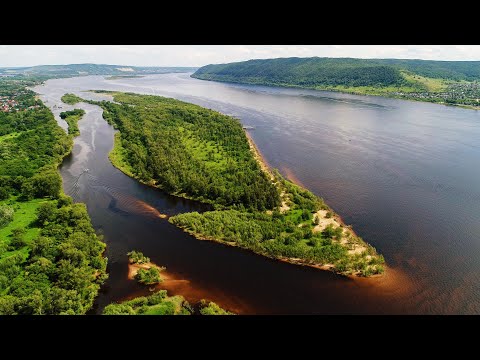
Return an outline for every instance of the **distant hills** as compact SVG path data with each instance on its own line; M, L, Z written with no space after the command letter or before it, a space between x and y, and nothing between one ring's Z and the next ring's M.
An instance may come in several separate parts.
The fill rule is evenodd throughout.
M119 65L93 64L70 64L68 65L42 65L30 67L10 67L0 68L0 75L25 75L36 76L59 77L63 77L89 75L140 75L183 72L192 72L196 70L196 67L142 67Z
M295 57L260 60L253 60L224 64L209 65L199 68L191 77L208 80L262 84L312 86L325 85L365 86L376 86L405 85L408 81L402 72L407 72L425 77L454 80L480 80L480 61L467 61L463 62L455 61L410 60L394 59L365 59L343 58L299 58Z
M479 83L480 77L480 61L444 61L422 60L390 59L319 58L319 57L304 58L293 57L261 60L251 60L233 63L208 65L200 68L191 76L198 79L227 82L308 88L312 89L337 91L360 94L390 96L417 100L477 107L479 103L480 93Z

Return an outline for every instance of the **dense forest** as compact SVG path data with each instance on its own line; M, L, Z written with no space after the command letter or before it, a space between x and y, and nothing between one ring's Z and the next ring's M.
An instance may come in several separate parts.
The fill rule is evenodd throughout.
M141 181L160 187L170 193L212 204L218 208L231 207L241 209L255 209L259 210L272 209L280 204L278 191L251 155L248 142L239 121L223 114L191 104L172 99L154 96L114 93L114 100L120 104L105 101L96 103L104 109L103 117L120 131L114 143L127 168L125 172L133 175ZM114 161L115 166L123 167Z
M208 80L240 83L309 88L313 89L339 91L359 94L378 95L433 102L474 107L480 106L480 61L442 61L420 60L380 59L326 58L312 58L284 58L260 60L253 60L224 64L208 65L199 69L191 76L199 79Z
M116 303L106 306L103 312L104 315L191 315L195 314L200 315L233 315L233 314L219 307L216 303L203 300L199 302L196 306L191 306L181 295L173 296L169 296L165 290L160 290L152 295L145 297L138 297L134 299L120 303Z
M424 77L454 80L465 80L469 81L480 80L480 61L443 61L421 60L383 59L326 58L313 57L309 58L295 58L260 59L224 64L208 65L200 68L191 76L198 78L209 80L244 82L254 83L256 78L259 83L313 85L343 85L354 86L383 85L401 84L403 80L400 71L405 70Z
M278 173L262 169L238 120L198 106L157 96L113 93L115 103L89 101L104 107L104 117L118 129L113 150L110 157L113 163L127 174L152 185L158 186L170 193L195 199L212 204L216 211L202 213L190 213L173 216L169 221L197 237L232 244L273 258L296 259L297 263L319 266L328 265L330 269L341 273L367 276L383 272L383 258L349 230L340 228L340 224L325 229L316 227L315 218L322 215L317 211L328 209L322 199L286 180ZM363 251L353 251L358 245Z
M84 204L73 204L71 198L64 195L61 188L61 177L56 168L72 148L72 136L67 135L57 124L51 112L25 88L25 82L11 79L1 79L0 87L5 95L20 104L25 103L30 106L0 113L0 314L84 314L90 309L101 285L106 279L106 260L102 255L105 245L95 234Z
M404 81L398 69L377 63L355 59L304 58L280 58L265 60L252 60L228 64L208 65L197 70L192 76L200 79L233 82L242 82L254 84L289 85L294 85L312 87L319 85L375 86L401 85Z

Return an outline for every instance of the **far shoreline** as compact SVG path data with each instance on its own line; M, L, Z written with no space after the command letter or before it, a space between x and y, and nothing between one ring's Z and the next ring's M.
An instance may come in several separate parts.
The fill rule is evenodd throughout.
M366 97L371 96L384 98L387 99L392 99L408 101L412 101L422 103L428 103L432 104L441 105L448 107L460 108L480 111L480 106L476 107L471 105L457 104L448 104L444 102L425 101L425 100L414 98L407 98L395 95L385 94L371 94L360 92L350 91L346 90L338 89L315 87L309 87L293 85L283 85L263 83L253 83L228 80L228 81L208 79L204 79L199 77L194 77L192 73L191 77L198 80L205 81L216 82L228 84L241 85L262 86L274 88L287 89L301 89L336 93L361 96Z

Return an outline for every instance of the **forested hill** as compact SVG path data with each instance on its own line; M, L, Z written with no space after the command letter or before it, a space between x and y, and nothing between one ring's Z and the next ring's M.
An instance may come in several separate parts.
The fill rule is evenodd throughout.
M30 67L22 67L0 68L0 75L4 76L11 75L47 76L50 77L64 77L84 75L138 75L155 74L181 72L188 72L193 71L197 68L191 67L141 67L121 65L93 64L70 64L66 65L42 65Z
M325 58L312 57L314 58L284 58L261 60L252 60L227 64L207 65L197 70L192 76L200 79L221 81L264 84L309 86L324 85L369 86L377 86L404 85L409 81L403 76L402 71L410 72L424 77L454 80L475 80L480 79L480 61L468 61L464 62L419 60L381 59L326 58Z
M389 85L401 83L403 79L399 71L394 67L356 59L303 58L278 58L280 59L254 60L227 64L207 65L197 70L192 76L201 79L210 80L259 84L308 86L323 85L345 85L354 86Z
M321 90L331 90L358 94L377 95L464 106L478 108L480 104L480 61L443 61L421 60L383 59L323 58L314 57L310 58L283 58L260 60L254 60L225 64L208 65L198 69L191 77L206 80L263 85L297 87Z

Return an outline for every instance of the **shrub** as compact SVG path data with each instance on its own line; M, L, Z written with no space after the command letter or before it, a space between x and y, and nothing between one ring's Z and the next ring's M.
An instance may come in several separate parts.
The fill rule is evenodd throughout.
M160 270L156 267L152 267L148 269L139 269L136 275L135 274L135 279L139 282L143 284L148 285L159 283L162 281L160 274Z
M14 209L12 207L5 205L0 205L0 227L6 226L9 223L13 220L14 213Z
M143 255L143 253L135 251L131 251L128 253L127 254L131 263L138 264L144 264L150 262L150 258L147 257Z
M0 200L4 200L9 198L9 192L7 188L5 187L0 187Z

